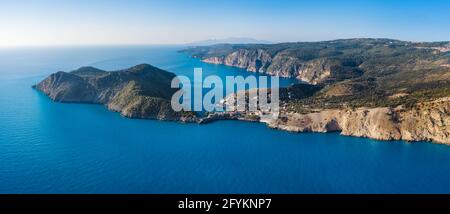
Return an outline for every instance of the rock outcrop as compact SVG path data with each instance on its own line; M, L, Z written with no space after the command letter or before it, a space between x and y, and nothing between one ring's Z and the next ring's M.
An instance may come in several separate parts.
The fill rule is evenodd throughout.
M176 90L170 87L172 79L177 77L174 74L157 68L147 64L142 64L124 70L107 72L102 70L90 67L83 67L77 70L70 72L58 72L53 74L33 87L49 96L53 100L59 102L71 102L84 103L103 104L107 106L109 110L120 112L124 117L135 118L169 120L188 122L197 122L197 116L192 112L176 112L172 110L170 102L171 97Z

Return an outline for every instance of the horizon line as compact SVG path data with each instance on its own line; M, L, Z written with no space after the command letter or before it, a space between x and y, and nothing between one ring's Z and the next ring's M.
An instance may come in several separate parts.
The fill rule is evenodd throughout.
M88 47L97 46L101 47L122 46L191 46L197 46L192 44L199 41L198 39L197 41L181 43L84 43L76 44L78 43L66 44L30 44L8 45L0 45L0 49L15 48L32 48L47 47L51 48L66 47ZM273 41L270 45L286 43L304 43L325 42L343 40L369 39L381 39L394 40L406 42L417 43L429 43L446 42L450 42L450 40L440 40L442 41L437 40L429 41L431 40L423 41L425 40L420 41L396 39L397 38L377 37L354 37L352 38L341 38L321 40L314 40L282 41ZM219 44L265 44L263 43L216 43ZM197 45L200 46L211 46L209 45ZM204 40L210 40L209 38ZM214 40L220 40L219 38Z

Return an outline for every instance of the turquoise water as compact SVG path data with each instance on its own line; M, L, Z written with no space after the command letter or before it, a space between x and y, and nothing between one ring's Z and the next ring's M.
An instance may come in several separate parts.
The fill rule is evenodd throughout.
M87 64L105 69L119 69L142 63L149 63L178 74L191 75L194 67L202 67L205 74L234 75L241 74L250 75L241 70L217 65L207 65L176 52L180 47L154 47L109 47L6 49L0 50L0 193L450 193L450 147L428 143L409 144L404 142L387 142L329 134L302 133L298 134L268 129L264 124L233 121L224 121L203 125L127 119L108 111L100 105L54 103L45 96L32 89L31 85L43 79L47 75L58 70L70 70ZM293 80L283 80L283 85L290 85Z

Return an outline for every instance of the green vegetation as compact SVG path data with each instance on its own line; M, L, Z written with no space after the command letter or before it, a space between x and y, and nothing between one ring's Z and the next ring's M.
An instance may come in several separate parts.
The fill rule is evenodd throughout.
M310 42L288 43L261 45L233 45L225 44L213 46L191 48L182 51L196 57L204 59L211 57L224 57L230 54L244 49L249 53L263 52L272 57L266 61L267 74L277 75L281 72L270 72L270 69L280 69L272 64L285 64L283 59L290 59L291 67L285 67L281 69L288 69L289 76L301 78L310 77L325 76L326 78L309 79L311 84L317 84L317 86L303 86L298 90L290 89L290 96L282 96L283 105L285 109L298 112L311 112L317 109L351 107L393 107L401 105L411 107L417 103L450 96L450 61L449 42L418 43L386 39L349 39L321 42ZM258 55L248 55L244 60L259 60ZM256 65L256 70L261 69ZM306 75L309 71L312 75Z
M131 118L158 119L163 120L197 121L195 112L174 112L170 102L172 95L178 90L170 87L172 79L176 77L175 74L165 71L147 64L141 64L127 69L116 71L105 71L90 67L83 67L74 71L68 72L59 72L51 75L33 87L48 95L51 99L61 102L74 102L104 104L111 110L119 112L124 116Z

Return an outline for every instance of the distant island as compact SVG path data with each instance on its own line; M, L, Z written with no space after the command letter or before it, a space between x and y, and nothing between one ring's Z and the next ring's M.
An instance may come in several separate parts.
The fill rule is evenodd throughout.
M272 120L262 119L259 112L237 112L211 113L201 117L192 112L172 112L169 99L174 92L170 87L170 81L175 75L149 65L140 65L120 71L108 72L90 67L84 67L71 72L57 72L33 87L46 94L55 101L66 102L80 102L104 104L111 110L116 111L127 117L203 123L224 119L232 119L265 122L271 128L296 132L340 132L345 135L385 140L430 141L450 145L450 42L417 43L386 39L348 39L322 42L309 42L270 44L246 44L242 45L224 44L189 48L181 51L208 63L222 64L242 68L252 72L301 79L304 83L280 89L281 112L279 118Z
M218 39L211 39L199 41L197 41L186 44L188 46L205 46L221 44L273 44L273 42L264 40L260 40L252 38L238 37L228 37L230 38Z

